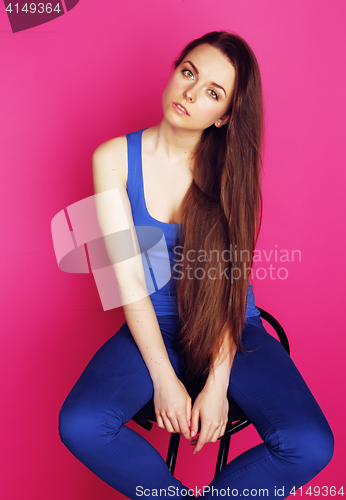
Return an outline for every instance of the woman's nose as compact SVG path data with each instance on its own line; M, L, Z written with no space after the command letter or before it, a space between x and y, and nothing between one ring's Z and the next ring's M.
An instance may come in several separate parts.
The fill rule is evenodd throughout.
M196 98L195 92L191 86L190 88L184 91L184 94L183 94L186 99L191 102L194 102Z

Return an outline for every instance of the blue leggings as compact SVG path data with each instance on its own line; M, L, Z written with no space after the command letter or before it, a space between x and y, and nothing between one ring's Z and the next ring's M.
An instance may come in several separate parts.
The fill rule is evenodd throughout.
M242 353L237 350L231 372L228 393L242 409L254 425L263 441L228 463L210 484L210 490L203 495L208 500L220 495L243 497L243 493L252 490L266 489L265 498L278 499L274 488L284 488L284 498L288 497L291 488L304 485L320 472L331 460L334 446L333 434L321 410L290 357L280 343L265 330L260 317L251 317L245 325L242 338L244 347L252 352ZM148 370L126 323L97 351L68 395L59 413L59 431L61 440L77 459L112 487L132 499L143 497L154 500L160 497L159 490L164 489L174 500L187 496L182 483L171 474L163 458L149 442L124 424L153 397L153 384ZM174 348L173 342L176 331L176 321L174 316L157 317L171 363L178 377L181 373L181 360Z

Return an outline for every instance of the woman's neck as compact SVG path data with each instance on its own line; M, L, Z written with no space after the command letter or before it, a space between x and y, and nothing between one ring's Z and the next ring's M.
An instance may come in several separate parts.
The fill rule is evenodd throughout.
M172 164L179 164L191 162L192 156L196 146L200 139L202 132L173 127L163 118L160 124L148 130L148 144L151 154L158 154L163 159Z

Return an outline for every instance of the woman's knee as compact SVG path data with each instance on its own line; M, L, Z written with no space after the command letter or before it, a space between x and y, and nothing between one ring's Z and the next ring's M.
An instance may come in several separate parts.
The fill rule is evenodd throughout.
M328 465L333 455L334 449L334 437L331 429L327 421L325 419L321 422L311 422L307 424L304 432L298 431L298 437L300 448L301 460L301 464L305 466L313 475L317 474Z
M81 450L85 450L93 445L94 437L100 435L101 427L101 416L99 411L89 403L79 401L67 398L61 408L59 414L59 434L62 442L72 453L76 454Z
M334 437L328 422L324 419L306 421L289 430L280 432L281 438L277 441L273 450L277 455L286 465L297 478L299 477L302 485L317 475L321 470L325 468L330 461L332 457L334 449Z
M59 414L59 432L60 438L64 445L73 452L79 449L85 449L96 446L102 439L115 438L124 422L124 417L120 407L122 405L115 405L113 400L111 407L101 404L97 397L95 400L84 398L74 398L70 394L61 407Z
M68 448L75 448L77 441L83 441L84 437L87 433L85 428L86 420L86 415L83 411L81 405L73 404L70 401L67 397L60 410L59 415L59 422L58 426L60 438L63 444Z

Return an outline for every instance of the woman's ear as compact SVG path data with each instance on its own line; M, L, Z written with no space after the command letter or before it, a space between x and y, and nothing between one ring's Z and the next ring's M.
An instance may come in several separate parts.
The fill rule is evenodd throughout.
M230 116L228 113L221 118L215 122L215 126L218 128L219 128L225 124L229 122L230 118Z

